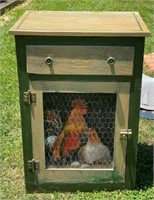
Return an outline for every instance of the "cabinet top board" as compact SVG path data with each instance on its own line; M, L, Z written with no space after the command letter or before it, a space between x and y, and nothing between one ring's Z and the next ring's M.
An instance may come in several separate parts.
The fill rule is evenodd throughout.
M14 35L50 36L107 36L130 37L139 37L148 36L150 32L149 31L146 26L138 12L102 12L70 11L26 11L19 19L10 30L10 33Z

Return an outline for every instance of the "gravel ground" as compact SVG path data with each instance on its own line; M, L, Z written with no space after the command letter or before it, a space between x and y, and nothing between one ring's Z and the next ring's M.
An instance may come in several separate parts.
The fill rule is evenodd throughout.
M20 4L13 8L9 11L0 16L0 26L3 26L5 23L6 22L10 20L11 18L11 16L12 12L16 12L19 8L26 7L29 5L32 0L23 0L25 1L21 4Z

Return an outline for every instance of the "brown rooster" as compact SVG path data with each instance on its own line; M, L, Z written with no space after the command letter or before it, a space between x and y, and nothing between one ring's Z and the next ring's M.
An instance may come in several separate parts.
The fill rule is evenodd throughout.
M88 110L86 106L85 105L85 101L82 99L76 99L71 102L71 104L72 110L60 134L57 138L52 149L52 153L55 160L59 160L61 159L60 154L60 149L62 142L63 139L65 139L65 141L62 150L62 155L65 156L69 156L70 151L73 150L80 148L80 144L79 135L87 133L91 131L91 129L87 127L87 125L83 115L87 114Z

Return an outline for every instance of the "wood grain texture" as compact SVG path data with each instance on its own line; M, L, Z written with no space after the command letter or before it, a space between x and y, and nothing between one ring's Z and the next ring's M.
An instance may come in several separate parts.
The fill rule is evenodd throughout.
M126 131L129 127L128 126L129 106L130 90L130 83L122 82L124 83L117 83L117 97L116 110L115 125L114 144L114 158L115 170L117 170L125 182L126 159L127 145L128 141L126 140L121 140L120 137L120 132L122 129L126 129Z
M52 74L50 75L59 74L67 74L72 75L70 74L95 75L132 75L133 67L134 47L121 47L115 46L117 47L109 46L60 46L62 45L56 46L45 46L41 45L35 46L27 46L27 72L35 74ZM44 60L48 57L50 57L54 60L52 65L47 65ZM108 58L113 57L115 60L115 64L111 67L107 62Z
M140 36L149 36L149 31L143 21L138 12L100 12L70 11L27 11L16 23L10 30L10 33L17 35L26 35L49 36L116 36L120 37L127 36L135 37Z

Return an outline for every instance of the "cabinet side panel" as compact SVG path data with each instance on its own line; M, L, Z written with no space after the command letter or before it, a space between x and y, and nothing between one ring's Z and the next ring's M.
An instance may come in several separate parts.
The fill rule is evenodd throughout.
M29 89L29 78L26 72L26 51L25 47L24 40L22 37L18 36L16 36L16 47L17 61L18 75L19 85L20 105L21 120L22 130L22 138L23 146L24 166L25 180L26 188L27 192L32 192L34 189L35 181L34 174L28 171L28 160L32 160L33 156L32 151L32 147L31 128L31 123L30 106L26 105L24 102L24 92L28 91Z

